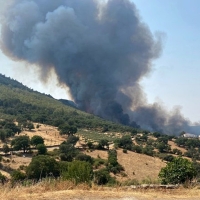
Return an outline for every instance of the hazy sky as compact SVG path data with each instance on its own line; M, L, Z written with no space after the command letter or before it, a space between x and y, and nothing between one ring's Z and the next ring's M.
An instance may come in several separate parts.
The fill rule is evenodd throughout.
M158 101L162 102L169 110L178 105L182 108L183 115L193 121L200 121L200 77L199 79L200 71L200 1L198 0L134 0L143 22L147 24L153 33L160 32L163 34L163 51L161 57L154 61L154 69L150 75L141 81L146 93L149 104ZM1 73L16 79L34 89L44 93L50 94L56 98L69 98L65 89L55 89L56 83L56 79L53 75L50 83L43 85L39 80L37 76L34 76L35 72L33 66L28 66L24 63L17 63L7 58L0 51L0 73Z

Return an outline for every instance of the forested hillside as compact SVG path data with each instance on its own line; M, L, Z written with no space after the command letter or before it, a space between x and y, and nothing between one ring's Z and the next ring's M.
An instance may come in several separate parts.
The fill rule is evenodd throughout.
M107 121L95 116L81 111L73 107L68 106L62 102L59 101L53 98L49 95L42 94L31 89L30 89L17 81L6 77L0 74L0 119L10 119L15 120L19 122L30 121L52 125L57 127L65 122L78 128L106 129L125 132L128 131L130 132L134 130L133 128L124 126Z

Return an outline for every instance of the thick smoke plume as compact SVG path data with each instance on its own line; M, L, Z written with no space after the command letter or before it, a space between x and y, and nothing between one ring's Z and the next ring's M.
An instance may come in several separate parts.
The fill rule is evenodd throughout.
M86 111L98 115L104 118L125 124L135 126L139 125L143 128L156 131L162 131L168 133L176 133L182 130L187 130L189 122L183 118L179 112L170 113L157 104L151 105L147 105L139 81L151 71L151 65L153 60L158 57L161 51L161 42L153 36L147 25L141 21L136 8L134 4L128 0L110 0L106 1L88 0L10 0L1 16L1 48L4 53L14 59L19 60L24 60L40 67L41 71L40 75L43 80L47 77L49 72L53 69L57 75L60 83L65 84L70 88L71 94L78 107Z

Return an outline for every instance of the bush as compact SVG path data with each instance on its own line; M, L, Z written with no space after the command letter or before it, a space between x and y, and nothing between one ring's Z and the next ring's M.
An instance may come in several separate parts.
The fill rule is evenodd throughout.
M171 162L167 163L167 166L161 169L160 174L159 172L159 177L161 180L163 184L179 184L187 182L185 181L190 181L195 177L197 173L193 165L189 160L179 157L177 158L173 158L175 159Z
M84 154L78 154L75 158L75 160L83 161L88 162L92 164L93 164L93 158L91 156Z
M150 156L153 156L155 152L153 151L153 147L149 146L147 146L142 149L142 153Z
M6 181L6 178L0 171L0 181L3 185Z
M104 165L106 164L106 160L99 158L95 158L94 160L94 164L93 164L95 169L97 169L99 166Z
M3 151L5 154L9 152L10 150L9 146L6 144L4 144L3 147Z
M123 153L127 153L127 149L123 149Z
M11 179L12 183L19 182L20 181L24 181L22 180L26 179L26 174L25 174L18 170L14 170L11 174Z
M142 146L134 145L133 144L132 151L138 153L142 153Z
M104 168L105 169L101 169L95 172L94 175L94 182L99 185L104 185L108 183L111 179L112 177L110 175L108 170Z
M75 184L84 183L90 183L93 177L93 173L92 166L90 163L83 161L74 161L70 163L69 162L67 172L63 173L63 178L65 178L69 180L71 180L75 182Z

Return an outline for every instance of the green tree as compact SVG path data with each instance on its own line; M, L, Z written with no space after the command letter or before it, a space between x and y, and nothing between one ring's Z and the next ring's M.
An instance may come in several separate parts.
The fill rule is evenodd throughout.
M73 135L69 135L69 137L67 139L67 144L72 144L74 147L76 143L77 143L79 139L80 138Z
M39 144L44 144L44 140L41 136L35 135L31 138L31 145L37 146Z
M90 140L87 144L88 148L91 149L95 146L93 144Z
M32 160L28 167L26 169L26 173L28 178L33 179L39 180L39 179L50 176L56 177L59 176L60 171L59 169L59 165L57 161L53 158L50 157L46 155L39 155L37 156L32 158Z
M176 144L180 147L185 147L186 145L187 140L188 142L188 138L180 137L181 138L177 138L175 141Z
M164 153L165 152L169 152L171 149L169 145L165 143L161 142L160 142L156 144L156 148L160 151L158 152Z
M11 146L12 146L14 150L18 151L19 150L23 150L24 153L27 151L30 146L30 138L27 136L19 136L17 137L11 141Z
M67 124L63 124L58 127L58 128L60 132L61 135L65 134L70 135L72 135L76 133L77 131L77 127L72 125L71 126Z
M122 137L119 141L119 147L122 147L120 148L131 150L133 143L130 135L126 135L122 136Z
M21 130L17 125L16 127L15 123L11 122L6 122L5 126L4 124L4 129L8 129L12 130L12 131L14 134L22 132L21 131Z
M197 173L193 165L193 163L186 159L179 157L175 158L174 158L172 162L167 163L167 166L161 169L160 174L159 172L159 177L161 180L163 184L179 184L183 183L187 181L191 181L196 175Z
M45 145L43 144L38 144L36 147L37 151L38 149L38 154L43 155L47 153L47 149Z
M70 162L74 159L72 158L75 158L78 153L78 151L74 146L70 144L62 143L59 148L60 152L60 157L62 161L66 161Z

